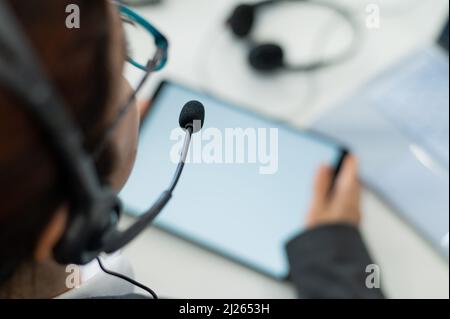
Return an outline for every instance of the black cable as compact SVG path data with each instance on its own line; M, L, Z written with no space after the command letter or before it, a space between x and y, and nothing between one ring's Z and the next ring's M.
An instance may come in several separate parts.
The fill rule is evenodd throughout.
M118 278L128 282L129 283L146 291L156 300L159 299L156 293L150 288L140 283L135 280L128 277L122 274L115 272L109 270L105 268L99 256L96 259L102 271L107 274Z

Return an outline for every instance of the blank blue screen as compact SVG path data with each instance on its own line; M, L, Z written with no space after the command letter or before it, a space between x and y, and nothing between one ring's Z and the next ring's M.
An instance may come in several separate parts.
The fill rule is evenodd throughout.
M222 164L188 163L171 201L156 221L157 225L176 234L265 273L278 278L286 277L289 271L284 247L286 242L301 231L312 194L313 179L320 164L335 165L342 154L339 146L310 134L293 129L242 110L227 103L175 84L168 83L163 86L154 100L151 111L142 128L137 159L132 175L120 195L125 204L127 212L135 215L149 208L153 202L168 185L177 165L171 161L170 153L176 141L170 139L171 133L178 125L178 116L183 105L189 100L199 100L205 105L206 113L204 132L209 128L216 128L223 132L227 128L241 128L278 129L278 171L273 175L261 175L258 168L265 165L256 163L238 164ZM202 143L201 134L195 134L193 143Z

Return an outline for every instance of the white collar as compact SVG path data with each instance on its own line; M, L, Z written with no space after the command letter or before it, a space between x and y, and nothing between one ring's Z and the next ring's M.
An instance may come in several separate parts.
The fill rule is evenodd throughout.
M67 292L56 297L55 299L87 299L97 297L109 297L126 295L134 292L135 287L129 283L118 278L109 275L102 272L96 261L80 268L81 278L81 286L72 289ZM102 259L106 267L111 270L125 275L131 278L135 277L130 263L119 254L116 254Z

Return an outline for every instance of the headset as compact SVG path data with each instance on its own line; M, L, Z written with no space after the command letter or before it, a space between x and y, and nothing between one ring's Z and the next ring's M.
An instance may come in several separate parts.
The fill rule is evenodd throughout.
M312 1L308 0L265 0L250 4L240 4L236 6L227 21L227 25L235 37L242 40L246 40L250 45L250 52L248 56L248 60L249 64L254 70L268 73L281 70L297 72L311 72L340 63L352 56L358 46L359 28L358 24L350 12L333 3L316 0ZM332 11L343 19L351 27L353 34L352 42L344 51L328 59L318 60L309 63L296 65L292 65L285 61L285 52L279 43L257 43L251 38L251 34L257 21L258 14L264 9L288 2L296 2L303 5L317 6Z
M183 107L179 121L180 126L186 131L185 143L180 156L180 160L170 186L161 195L149 210L142 215L132 226L123 231L118 230L117 225L122 212L122 205L115 191L109 186L101 183L95 167L93 157L83 149L83 135L80 129L69 114L62 98L50 83L37 57L33 51L6 1L0 0L0 83L23 102L25 109L43 132L60 166L60 171L67 182L67 193L69 205L69 219L63 236L54 251L54 257L61 264L74 264L83 265L95 259L101 253L112 253L125 246L142 232L158 215L170 200L183 170L192 135L200 130L204 122L205 112L203 105L197 101L190 101ZM99 259L97 259L102 269L104 269Z

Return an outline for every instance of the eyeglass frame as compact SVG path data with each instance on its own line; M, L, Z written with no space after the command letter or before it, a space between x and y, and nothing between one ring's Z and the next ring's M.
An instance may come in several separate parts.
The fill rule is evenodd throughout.
M167 63L168 57L169 42L165 36L147 20L130 8L120 3L116 3L119 13L145 29L154 39L157 48L155 54L152 59L149 60L145 66L135 61L129 57L127 57L127 62L141 71L146 72L142 79L138 84L133 92L119 112L115 119L108 127L105 134L103 136L94 151L92 155L94 159L98 160L99 157L105 149L112 134L124 116L127 112L148 79L151 73L161 71Z

